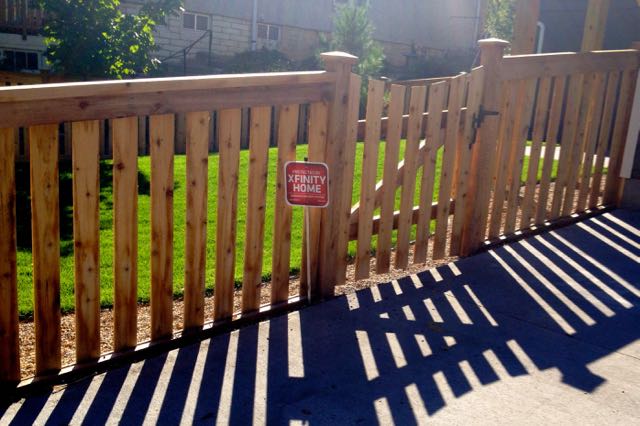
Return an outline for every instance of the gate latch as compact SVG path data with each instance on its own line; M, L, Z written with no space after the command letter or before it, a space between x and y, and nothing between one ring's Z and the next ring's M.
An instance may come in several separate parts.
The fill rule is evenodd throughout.
M478 111L478 112L473 114L472 121L473 132L471 145L475 144L477 134L477 130L481 127L484 121L487 116L498 116L500 113L497 111L486 110L481 104Z

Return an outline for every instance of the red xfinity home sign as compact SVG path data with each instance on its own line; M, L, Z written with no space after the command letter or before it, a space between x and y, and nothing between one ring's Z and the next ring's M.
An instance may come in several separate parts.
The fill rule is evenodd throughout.
M329 203L328 180L328 168L325 163L303 162L286 162L285 167L286 191L286 199L287 203L293 206L326 207Z

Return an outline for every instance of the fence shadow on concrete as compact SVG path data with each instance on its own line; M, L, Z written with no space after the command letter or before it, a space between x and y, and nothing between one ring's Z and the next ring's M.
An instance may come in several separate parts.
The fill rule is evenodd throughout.
M615 367L610 355L617 353L639 357L640 317L640 215L619 211L431 270L256 325L68 386L62 391L31 398L0 411L0 422L66 424L83 422L99 424L120 418L124 424L159 423L280 424L302 423L317 424L389 423L412 424L476 393L499 392L491 385L533 375L546 375L536 390L560 398L567 389L592 394L611 380L624 380L625 370ZM511 404L527 404L528 395L515 394L508 397Z

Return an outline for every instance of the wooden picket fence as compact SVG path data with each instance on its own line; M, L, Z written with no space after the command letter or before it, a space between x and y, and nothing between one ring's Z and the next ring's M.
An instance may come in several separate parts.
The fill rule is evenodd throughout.
M637 50L550 55L503 56L504 45L497 40L482 41L482 66L466 74L412 86L390 85L372 79L369 84L366 121L358 122L361 77L350 72L357 58L341 53L324 54L326 71L60 84L0 88L0 260L0 385L14 384L21 379L17 297L15 183L16 128L28 128L31 178L32 239L36 377L58 373L61 366L60 265L58 164L60 125L70 127L72 147L76 346L76 363L97 364L101 339L113 339L115 354L131 353L137 342L137 168L142 122L146 123L151 160L151 340L157 343L176 337L173 327L173 167L177 114L185 114L187 213L184 291L184 328L193 332L239 319L233 307L237 225L237 202L243 109L250 109L248 199L242 282L242 315L333 296L335 286L345 282L349 241L357 241L356 278L368 277L372 236L377 234L376 273L389 271L394 251L396 269L449 255L468 255L483 246L485 240L589 208L616 203L620 186L619 171L634 86L640 61ZM308 140L308 160L326 162L330 168L329 208L309 211L310 232L303 243L303 266L299 296L289 298L292 208L284 200L283 165L293 159L303 128ZM99 287L99 168L101 121L109 119L113 147L114 335L101 335ZM204 319L209 145L214 129L219 151L214 306L213 323ZM260 307L266 192L276 193L271 294L271 304ZM359 204L352 206L356 143L360 133L365 137ZM276 188L267 187L268 148L275 137L278 152ZM529 128L533 134L527 179L523 189L520 179ZM382 179L376 175L381 140L386 140ZM557 178L552 182L554 150L560 149ZM608 174L603 174L604 157L609 156ZM404 159L398 158L404 138ZM436 177L438 156L443 166ZM541 162L542 176L538 182L537 171ZM400 189L399 210L394 201ZM409 244L415 238L412 260ZM215 110L215 127L210 124Z

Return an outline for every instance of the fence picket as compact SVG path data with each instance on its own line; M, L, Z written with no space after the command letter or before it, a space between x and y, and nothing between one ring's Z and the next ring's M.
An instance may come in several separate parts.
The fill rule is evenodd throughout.
M404 159L404 173L402 183L400 213L398 225L396 255L395 264L396 268L405 269L408 264L408 257L414 202L419 146L422 132L423 114L425 107L427 86L417 86L411 88L409 119Z
M241 118L242 114L241 109L219 110L217 123L219 147L218 205L216 231L216 263L214 301L214 320L218 321L231 317L233 310L233 294L235 271L235 260L237 219L237 197L239 166Z
M462 136L459 140L457 149L458 153L455 201L455 209L452 227L450 250L451 256L459 256L462 236L462 230L466 213L466 207L468 196L470 173L471 152L474 141L474 120L478 115L481 104L483 92L484 72L484 68L476 68L467 78L469 85L467 108L464 123Z
M61 323L60 300L60 238L59 214L58 125L42 125L30 127L30 153L32 232L33 278L34 286L34 316L36 340L36 375L61 368Z
M416 231L416 240L414 250L414 263L422 263L426 261L427 255L428 242L430 234L430 225L433 218L431 213L434 193L434 182L435 178L438 148L442 145L443 134L441 131L441 125L443 113L445 106L445 98L448 90L448 82L444 81L429 86L429 93L428 108L429 118L427 124L424 156L422 156L422 163L423 172L420 190L420 200L418 217Z
M518 202L521 184L521 180L523 160L533 109L536 86L536 80L525 80L521 82L520 92L525 96L519 97L519 114L514 129L514 144L509 164L510 175L509 180L509 189L507 199L507 208L505 219L504 233L509 234L513 233L515 229L516 217L518 209Z
M536 186L544 136L547 123L547 116L549 109L549 104L552 80L548 77L541 80L538 92L536 110L534 120L534 127L532 135L532 143L529 157L529 161L524 198L522 204L522 214L520 224L521 228L529 227L533 217L534 197L536 190ZM550 145L556 143L547 141L545 145L545 151Z
M569 88L563 126L560 156L558 163L558 171L554 189L553 199L551 208L550 219L555 219L559 217L564 195L564 191L568 181L570 172L572 153L577 132L578 121L580 117L581 103L583 92L583 87L584 75L580 74L576 74L569 77Z
M194 112L186 114L186 168L187 198L185 236L185 273L184 296L184 328L189 329L203 326L204 321L204 307L206 259L208 179L208 145L210 137L210 126L211 116L209 112Z
M594 79L594 86L592 95L593 103L590 109L589 115L587 118L587 133L585 137L584 159L582 165L579 182L579 190L576 211L580 212L585 210L591 182L591 174L600 124L601 123L605 92L605 79L606 75L602 73L595 73L593 77Z
M273 242L271 303L284 302L288 298L289 284L291 238L292 208L286 203L285 196L286 186L284 170L285 164L296 159L296 150L298 131L299 106L294 104L280 107L279 112L278 134L277 139L278 153L276 189L276 199L274 215Z
M383 107L385 82L371 79L369 81L366 113L367 119L362 168L358 224L358 231L357 250L355 262L355 280L364 279L369 277L370 268L372 227L374 207L378 158L378 150L380 142L381 126L381 118Z
M398 85L392 85L390 91L390 104L388 112L388 122L383 171L382 197L380 211L380 220L376 258L376 273L388 273L390 266L391 244L394 216L398 161L403 119L403 107L405 103L406 87Z
M100 355L100 274L99 251L99 202L100 198L99 187L99 121L72 122L72 124L73 200L74 260L76 346L76 362L86 362L97 359Z
M170 337L173 329L173 312L172 307L173 285L173 192L174 188L173 169L173 164L175 133L175 119L172 114L151 116L149 120L151 148L151 241L152 248L151 253L151 339L155 340Z
M138 186L137 169L137 116L112 120L113 158L114 266L114 351L120 351L135 347L137 340L137 281L138 221L137 212L138 198L137 190Z
M620 88L620 92L610 151L610 160L605 185L605 189L603 197L603 204L612 204L617 203L620 195L621 184L620 171L626 136L629 123L634 94L634 88L637 76L637 70L629 70L623 72Z
M517 110L518 92L517 84L513 82L507 82L503 90L504 96L501 110L503 114L500 127L498 139L497 156L498 160L494 174L495 183L492 204L491 216L489 224L489 238L496 238L500 233L502 221L504 202L506 198L506 185L508 176L509 162L513 145L513 134Z
M547 208L551 179L557 146L557 141L560 128L560 123L565 96L566 77L558 77L554 79L553 97L551 103L551 108L549 114L549 121L547 125L547 133L542 172L535 218L535 223L539 224L543 223L547 216Z
M598 205L599 199L602 192L601 187L603 175L603 169L612 130L612 126L618 87L620 80L620 72L611 72L608 77L602 121L598 139L598 144L596 152L596 160L594 168L593 180L590 195L589 204L589 208L593 208Z
M260 287L262 280L262 272L267 181L268 165L268 155L271 119L271 107L256 107L251 110L250 139L249 181L246 226L243 285L242 294L242 312L257 310L260 305Z
M433 249L433 259L441 259L445 254L447 233L451 203L450 199L455 177L454 172L457 140L459 129L460 114L463 98L464 84L467 76L461 75L452 79L448 103L448 108L447 127L446 131L439 191L436 227Z
M0 240L0 265L0 383L15 383L19 381L21 376L20 369L19 324L18 311L17 277L16 260L16 211L15 148L14 137L16 129L4 128L0 130L0 229L4 230Z

